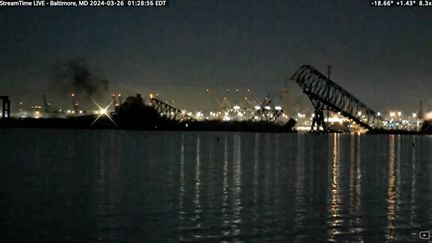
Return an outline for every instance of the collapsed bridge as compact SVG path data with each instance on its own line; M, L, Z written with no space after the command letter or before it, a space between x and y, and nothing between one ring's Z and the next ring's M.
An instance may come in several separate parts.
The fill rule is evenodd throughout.
M180 122L188 120L195 120L180 110L156 98L152 97L151 96L150 101L150 102L153 108L163 117L167 119L176 121Z
M291 78L293 80L303 89L303 93L307 95L315 110L314 113L311 130L319 130L328 131L327 127L324 120L324 111L330 111L339 113L345 117L350 119L360 126L369 130L380 128L384 121L381 116L378 116L376 112L369 107L350 93L321 73L316 69L309 65L303 65L297 70Z

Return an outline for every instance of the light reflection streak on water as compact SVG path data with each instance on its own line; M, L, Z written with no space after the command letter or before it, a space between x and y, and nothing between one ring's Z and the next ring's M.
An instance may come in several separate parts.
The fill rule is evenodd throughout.
M234 155L234 164L233 173L234 179L233 202L232 209L233 214L232 218L231 227L232 232L230 233L234 236L238 236L240 234L240 230L239 226L241 222L241 212L242 208L241 197L240 198L241 192L241 141L240 137L237 133L234 137L234 147L233 151Z
M263 187L267 188L271 188L271 182L270 182L272 175L271 177L272 171L272 166L271 162L273 161L274 157L272 151L271 143L270 138L267 134L264 138L265 139L263 148L265 155L267 159L266 163L263 163L264 167L265 167L263 171L263 181L261 181ZM268 205L272 202L270 202L272 194L273 193L264 193L263 202L266 205Z
M333 147L332 156L332 164L331 168L332 174L331 187L330 191L331 195L329 209L330 218L329 233L329 241L335 241L335 237L340 231L336 228L341 225L340 212L341 208L340 207L341 203L340 194L339 182L340 172L340 134L333 134L333 140L332 149Z
M416 152L415 148L412 148L411 161L411 193L410 191L411 196L410 205L411 203L410 212L410 225L413 226L414 226L414 220L416 217L416 178ZM413 144L417 143L416 142L416 137L413 137Z
M223 173L223 196L221 212L222 217L222 221L224 226L229 225L229 221L228 220L229 214L227 211L229 199L229 194L230 194L228 190L229 185L228 184L228 144L227 137L225 137L224 140L224 152ZM229 231L224 230L225 226L221 229L223 230L222 235L225 236L229 234Z
M181 138L180 157L180 175L179 182L180 180L179 187L179 203L178 207L179 213L179 218L181 225L184 225L185 220L184 219L185 211L184 207L185 187L185 183L184 164L184 136L183 134ZM179 240L183 240L183 238L182 234L179 234Z
M260 141L260 136L259 134L255 134L254 155L254 174L253 195L254 195L253 198L254 205L258 204L257 203L257 195L258 177L258 167L259 165L258 152L260 144L259 139ZM254 207L255 212L255 216L256 214L256 207ZM254 217L256 220L256 216Z
M200 199L201 187L200 168L201 170L200 151L200 138L198 135L196 143L196 155L195 172L194 193L194 197L193 201L194 209L194 216L192 219L193 222L197 222L195 228L199 229L200 227L201 229L201 217L202 209ZM195 235L195 237L200 237L200 235Z
M353 135L351 136L350 137L350 158L349 163L350 167L349 186L349 198L350 210L350 214L353 215L354 214L355 194L355 180L356 170L355 172L356 160L355 156L356 154L356 150L355 146L356 142L355 139L357 138Z
M279 206L280 196L280 187L279 182L280 184L280 178L279 174L280 170L279 168L275 168L274 172L273 179L274 180L272 184L274 185L275 189L275 195L274 200L275 210L277 210L277 215L280 215L279 209L278 204ZM275 157L274 161L280 160L280 144L276 142L277 143L274 143L275 153L274 151ZM276 138L276 141L279 141L280 139L280 135L279 134L275 134Z
M355 189L356 193L355 198L356 198L355 203L355 207L357 215L359 215L356 219L357 226L358 225L362 225L361 216L361 210L360 212L361 206L361 192L362 194L361 187L361 180L362 176L361 167L361 153L360 155L361 147L361 136L357 135L357 142L356 161L356 172Z
M295 203L296 223L296 227L301 230L304 226L305 210L305 178L304 159L305 161L304 150L305 147L304 142L304 136L299 135L297 142L297 151L296 170L296 174L295 197Z
M350 221L350 232L354 234L358 234L362 229L361 210L360 212L361 202L361 197L360 199L361 191L361 166L360 147L361 135L352 135L350 138L350 173L349 187L350 189L350 215L352 215L352 219ZM362 235L358 235L356 240L363 241Z
M388 173L388 178L387 201L387 229L386 236L389 241L395 241L395 225L396 203L397 198L396 193L396 177L395 170L396 156L395 139L395 135L390 135L389 140L389 150Z

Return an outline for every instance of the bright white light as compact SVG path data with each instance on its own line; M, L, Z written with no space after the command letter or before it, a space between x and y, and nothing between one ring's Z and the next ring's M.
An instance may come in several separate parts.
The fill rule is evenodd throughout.
M412 115L413 118L416 118L418 116L416 115L418 114L414 113Z
M381 112L377 112L377 115L380 116L381 116Z
M254 106L255 110L260 110L262 108L259 106L255 106L255 108Z
M393 117L397 114L395 112L391 112L389 113L390 117Z
M361 116L362 114L362 112L360 110L357 114L359 115L357 116Z
M232 109L236 110L240 110L240 106L236 105L232 107L234 108Z
M271 110L271 108L272 107L268 106L263 107L267 110Z
M99 114L103 115L107 115L107 108L100 108L99 110Z
M399 117L402 116L402 112L398 111L400 112L397 112L397 114Z
M275 106L275 109L280 111L281 109L282 111L282 107L280 106Z
M345 118L333 117L329 117L328 119L324 119L327 121L333 123L341 123L345 121L346 120Z
M93 103L97 106L98 110L98 115L91 125L89 126L92 127L97 121L97 120L103 116L106 116L113 124L117 126L117 125L114 120L113 120L108 112L109 107L113 104L112 102L108 105L106 107L102 107L93 100Z

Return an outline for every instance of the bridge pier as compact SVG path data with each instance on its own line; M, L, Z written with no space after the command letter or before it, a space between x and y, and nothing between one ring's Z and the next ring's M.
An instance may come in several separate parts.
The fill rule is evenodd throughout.
M2 101L2 118L10 118L10 100L8 96L0 96L0 98Z
M315 131L319 132L320 131L320 127L322 127L323 131L323 132L327 132L327 128L324 117L324 113L323 109L315 109L313 120L312 119L311 131ZM316 126L316 130L315 128Z

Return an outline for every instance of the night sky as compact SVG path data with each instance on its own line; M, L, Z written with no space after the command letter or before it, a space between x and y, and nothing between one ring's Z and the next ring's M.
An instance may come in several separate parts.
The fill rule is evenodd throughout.
M53 85L52 70L54 66L76 58L86 59L95 74L109 80L109 95L114 89L126 94L157 92L165 99L175 99L175 107L194 109L216 109L216 103L204 93L204 89L209 88L221 98L225 94L224 89L252 89L258 98L271 94L283 104L285 109L291 112L310 106L301 91L289 77L303 64L311 64L325 73L327 65L332 65L332 79L376 110L385 111L399 107L406 112L417 111L419 99L424 99L426 104L430 103L432 65L432 8L388 8L382 9L370 7L367 0L320 1L312 0L286 0L278 1L238 0L234 1L222 0L171 0L169 7L161 8L0 8L0 93L10 95L13 101L23 100L27 104L42 103L42 94L47 94L52 103L58 106L66 106L70 103L65 90Z

